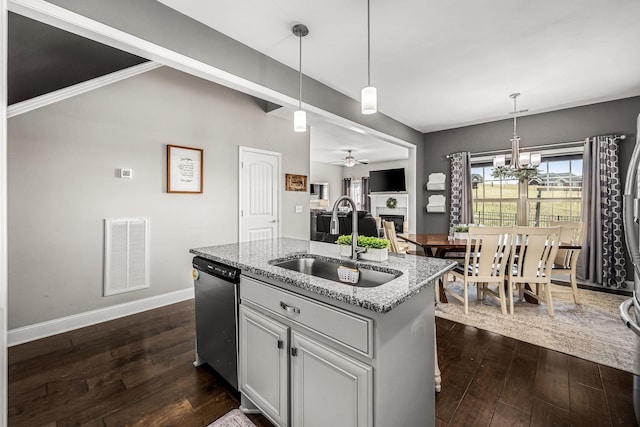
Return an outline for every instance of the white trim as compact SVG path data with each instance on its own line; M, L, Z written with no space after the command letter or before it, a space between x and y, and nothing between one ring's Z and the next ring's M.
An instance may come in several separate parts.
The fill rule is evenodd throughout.
M8 347L39 339L76 329L108 321L187 300L194 298L194 288L185 289L151 297L129 302L94 310L13 329L8 331Z
M530 147L527 149L521 149L521 152L534 152L541 154L543 162L547 157L556 157L574 155L579 155L584 153L584 146L579 147L570 147L550 149L535 149L535 147ZM474 164L492 162L495 156L491 155L475 156L475 158L471 152L471 164ZM510 153L506 155L506 159L509 160L512 158Z
M7 218L7 120L6 115L7 93L7 58L8 52L7 13L7 0L0 0L0 427L8 424L8 365L7 342L7 314L8 302L7 295L8 285Z
M72 97L106 86L160 67L163 65L150 61L145 63L130 67L126 69L114 72L100 77L49 93L21 102L9 106L7 110L7 119Z

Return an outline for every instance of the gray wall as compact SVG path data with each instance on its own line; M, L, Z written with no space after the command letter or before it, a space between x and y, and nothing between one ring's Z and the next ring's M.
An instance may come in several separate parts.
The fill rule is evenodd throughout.
M8 123L9 235L9 329L155 295L192 287L189 248L237 241L238 195L238 145L282 152L282 173L309 174L309 133L294 133L290 121L266 115L249 96L167 68L162 68L10 119ZM108 297L102 297L103 273L103 222L104 218L146 216L151 217L151 288ZM166 143L204 148L204 194L166 194ZM307 239L309 234L308 193L283 192L282 213L283 235ZM133 180L115 178L119 168L133 168ZM294 205L304 205L304 212L296 214Z
M582 140L591 136L609 134L627 134L627 139L621 142L621 171L623 182L636 138L636 120L640 110L640 96L619 100L517 118L518 134L524 147ZM513 128L513 120L505 120L495 122L424 134L423 161L422 169L418 166L418 182L418 195L423 198L418 214L418 223L417 232L422 233L447 233L449 214L426 213L424 207L427 197L432 194L442 194L442 192L425 191L426 177L433 172L445 172L447 176L447 204L450 196L449 160L444 157L450 153L461 151L479 152L488 150L509 149Z
M335 200L341 196L342 192L342 174L343 166L311 161L310 167L311 168L309 182L327 182L329 185L329 196L331 207Z

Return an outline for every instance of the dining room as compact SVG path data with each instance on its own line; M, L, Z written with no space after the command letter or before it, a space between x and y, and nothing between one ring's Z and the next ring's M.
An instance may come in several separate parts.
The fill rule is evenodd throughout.
M460 265L456 273L449 275L438 285L436 315L442 321L456 322L445 328L450 338L449 327L463 334L479 330L531 344L595 366L590 368L601 375L596 383L607 383L605 371L612 368L626 379L627 403L638 405L638 377L640 362L635 336L621 311L634 292L634 251L624 246L628 241L637 247L633 238L638 232L633 210L625 215L625 208L636 203L626 195L635 190L636 164L631 166L638 129L629 129L629 122L639 124L636 114L628 110L625 124L608 127L606 134L583 138L573 137L569 127L559 130L565 136L560 141L544 127L552 117L543 115L525 117L527 139L537 141L522 148L517 129L515 104L512 124L511 149L469 151L470 141L496 140L500 125L493 123L429 134L435 151L440 153L425 158L428 170L447 176L443 186L430 186L433 176L426 176L424 200L424 226L416 233L398 233L397 238L419 255L456 259ZM443 377L456 378L456 374L447 373L450 355L439 349ZM439 395L437 399L464 402L469 399L467 392L457 391L458 397ZM529 383L533 397L540 394L538 379ZM568 387L581 381L559 375ZM605 391L601 391L609 408L615 406ZM555 132L562 126L554 117ZM532 231L542 235L530 241ZM606 425L604 421L590 420L597 425ZM554 143L546 143L545 138L555 138ZM589 114L597 122L599 114ZM560 365L577 363L564 360Z

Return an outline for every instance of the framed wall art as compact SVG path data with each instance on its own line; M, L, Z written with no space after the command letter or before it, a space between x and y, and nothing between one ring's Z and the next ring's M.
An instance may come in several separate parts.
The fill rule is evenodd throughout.
M167 145L167 193L203 193L203 149L172 145Z
M301 175L289 174L285 174L285 191L296 191L307 192L307 176Z

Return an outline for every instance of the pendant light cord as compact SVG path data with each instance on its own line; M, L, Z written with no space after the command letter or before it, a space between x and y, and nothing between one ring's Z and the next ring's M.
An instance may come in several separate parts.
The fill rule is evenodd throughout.
M370 35L370 0L367 0L367 40L368 48L367 46L368 54L368 87L372 86L371 85L371 81L370 74L371 76L370 67Z
M302 34L300 34L299 37L299 110L301 110L302 86L302 75L301 71L302 63Z
M519 95L515 95L514 97L513 95L514 105L514 112L513 110L514 118L514 132L513 136L515 140L517 137L517 122L516 122L518 110L517 112L517 96Z

